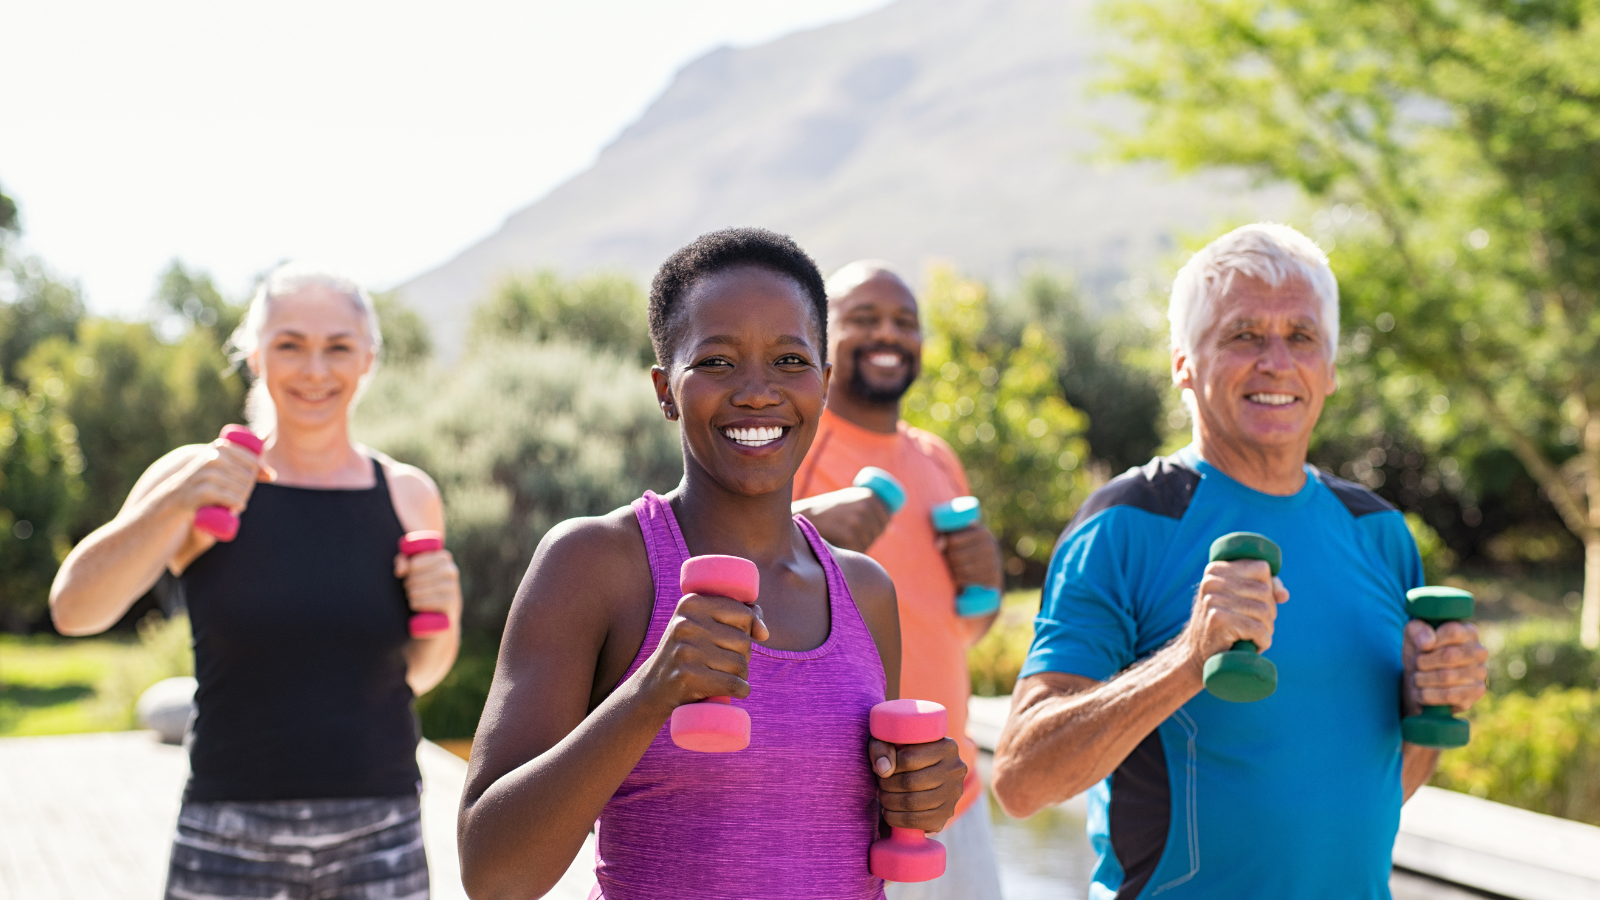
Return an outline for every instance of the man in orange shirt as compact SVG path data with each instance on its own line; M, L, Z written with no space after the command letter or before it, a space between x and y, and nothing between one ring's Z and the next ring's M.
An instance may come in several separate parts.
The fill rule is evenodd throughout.
M940 536L933 529L931 509L969 492L966 475L954 452L942 439L900 421L900 400L920 371L921 337L917 300L901 278L881 262L859 261L845 266L829 279L829 358L834 366L825 409L810 451L795 478L795 511L805 514L831 544L867 553L887 569L895 585L899 603L902 646L901 696L940 702L949 710L949 736L958 742L969 776L955 817L938 837L947 847L947 874L932 882L888 885L889 900L1000 900L1000 886L988 807L978 775L977 748L965 732L970 684L965 651L988 631L996 615L962 619L956 612L957 585L1002 586L1001 560L995 537L981 524ZM856 474L869 465L892 473L907 493L903 507L893 514L868 488L851 486Z

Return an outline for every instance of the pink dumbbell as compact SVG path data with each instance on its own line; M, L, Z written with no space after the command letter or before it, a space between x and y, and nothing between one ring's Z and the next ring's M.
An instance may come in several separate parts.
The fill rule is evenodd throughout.
M680 748L700 752L731 752L744 749L750 743L751 725L748 712L732 705L732 697L711 697L704 701L680 706L672 712L670 733L674 742ZM749 605L755 604L759 595L759 571L754 563L744 558L720 555L704 555L685 560L680 572L680 589L685 594L694 593L727 597Z
M444 541L441 532L429 530L420 530L405 534L399 541L399 549L402 554L409 557L422 553L444 549ZM448 616L442 612L426 611L412 615L409 622L410 633L413 638L427 638L448 630L450 624Z
M925 832L916 829L891 827L890 837L874 842L870 848L869 865L872 873L888 881L906 883L932 880L942 875L946 867L946 850L942 843L928 839ZM946 707L931 701L902 699L876 704L870 712L869 726L871 734L879 740L898 745L928 743L946 738L948 724Z
M194 520L194 527L212 536L218 541L229 542L236 537L239 525L238 517L228 507L212 505L198 508ZM262 439L245 427L229 424L222 429L220 437L246 449L258 457L264 446Z

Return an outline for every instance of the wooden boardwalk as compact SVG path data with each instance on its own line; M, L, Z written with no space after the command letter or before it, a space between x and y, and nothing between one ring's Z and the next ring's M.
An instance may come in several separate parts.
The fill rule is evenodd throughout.
M67 736L0 739L0 898L7 900L156 900L162 896L168 855L183 786L188 774L187 756L181 748L158 743L151 732L118 732ZM417 754L424 780L423 821L434 900L465 900L456 852L455 813L465 779L466 763L439 747L424 741ZM547 895L555 900L584 900L592 883L592 837L556 890Z

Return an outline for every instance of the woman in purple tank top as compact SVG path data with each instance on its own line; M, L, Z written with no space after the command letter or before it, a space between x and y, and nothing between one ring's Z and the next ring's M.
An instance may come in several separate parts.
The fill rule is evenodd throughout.
M886 825L937 832L953 813L966 771L951 740L895 748L869 738L866 724L873 704L898 697L899 631L893 583L869 557L829 547L804 519L790 514L792 480L814 436L826 393L826 298L818 269L792 241L769 231L738 229L707 234L671 256L653 281L649 328L660 365L652 372L662 411L681 426L685 475L680 487L663 497L652 494L605 516L567 521L545 536L511 608L491 694L477 735L460 821L462 874L470 895L480 899L544 896L565 872L593 826L598 826L597 895L610 900L877 900L883 883L868 871L868 848ZM666 726L675 707L727 695L752 718L750 746L736 753L694 753L674 746ZM760 570L760 601L754 608L718 595L680 594L679 569L685 558L721 553L752 559Z

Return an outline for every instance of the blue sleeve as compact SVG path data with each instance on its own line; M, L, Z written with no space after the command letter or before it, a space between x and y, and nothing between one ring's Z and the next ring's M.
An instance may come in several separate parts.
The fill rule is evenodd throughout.
M1127 508L1113 507L1080 524L1056 549L1046 576L1032 644L1021 672L1022 677L1047 671L1067 673L1104 681L1136 660L1137 631L1129 574L1125 571L1118 545L1126 545Z
M1375 546L1386 570L1393 573L1404 591L1425 585L1422 563L1416 544L1405 522L1403 514L1397 511L1389 511L1362 517L1358 522Z

